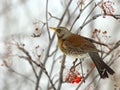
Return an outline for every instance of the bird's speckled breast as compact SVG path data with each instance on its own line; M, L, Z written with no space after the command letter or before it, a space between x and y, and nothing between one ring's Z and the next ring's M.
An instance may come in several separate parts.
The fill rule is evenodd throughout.
M58 45L62 52L66 55L68 55L72 57L79 58L84 58L88 56L88 53L82 53L77 50L72 49L68 48L63 44L63 40L59 39L58 43L59 41Z

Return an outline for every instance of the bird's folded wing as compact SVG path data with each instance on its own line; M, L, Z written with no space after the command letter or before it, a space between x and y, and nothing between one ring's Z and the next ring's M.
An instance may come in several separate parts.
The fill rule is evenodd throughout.
M81 36L79 35L74 34L70 36L63 42L63 46L68 48L71 49L75 49L86 52L86 53L89 52L98 52L98 51L94 45L92 43Z

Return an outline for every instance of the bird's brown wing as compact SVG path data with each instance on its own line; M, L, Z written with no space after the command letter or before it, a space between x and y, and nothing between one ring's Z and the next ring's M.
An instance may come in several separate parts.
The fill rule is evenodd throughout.
M94 45L89 41L83 37L79 35L73 34L67 38L64 42L63 44L66 48L66 46L71 49L74 48L78 49L76 50L84 51L85 53L90 52L98 52L98 51Z

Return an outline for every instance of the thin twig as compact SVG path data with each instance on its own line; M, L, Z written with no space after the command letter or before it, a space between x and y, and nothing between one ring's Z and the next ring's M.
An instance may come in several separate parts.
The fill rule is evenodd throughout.
M55 16L53 16L49 11L48 15L49 14L51 18L49 19L53 18L59 20L61 19Z
M61 90L61 88L63 80L63 71L65 66L65 62L66 56L64 55L62 60L61 67L60 71L59 82L57 90Z
M86 21L88 18L98 5L98 4L102 3L102 0L97 4L95 4L95 5L90 12L85 19L83 23L78 29L77 31L79 32L79 30L80 30L87 24L89 23L87 23L88 21L86 23Z
M49 40L51 40L51 36L50 38L51 35L50 34L48 22L48 13L49 15L48 10L48 0L46 0L46 26L48 34Z
M55 61L56 52L53 57L53 59L51 67L49 76L50 76L51 78L52 74L54 67L56 60ZM50 90L48 89L51 88L51 86L50 88L49 85L48 83L48 86L49 88L46 89ZM53 80L53 79L52 78L52 80ZM55 83L54 84L55 86Z
M44 61L43 64L44 65L45 65L49 55L50 48L54 39L55 35L55 33L54 33L49 43L48 47L46 51L45 57L43 61ZM39 82L42 75L42 70L40 70L38 77L38 82ZM40 84L38 83L35 85L38 86Z
M111 50L103 57L103 59L107 56L113 51L120 46L120 39Z
M56 54L57 49L58 51L58 45L55 50L50 54L49 55L50 58L55 52Z
M96 79L99 75L98 73L87 86L84 90L87 90L88 86L89 88L90 86Z
M30 63L33 63L39 67L40 67L42 71L46 74L54 90L56 90L56 89L51 79L50 78L50 77L45 67L44 68L44 64L40 63L39 65L35 60L32 59L29 53L30 52L28 52L23 48L18 45L18 48L26 54L26 56L29 56L27 58ZM39 85L40 84L35 84L38 85L35 89L36 90L38 90ZM40 80L37 75L37 83L39 83L39 79ZM34 64L30 64L32 65ZM37 73L36 72L36 74L37 74Z
M85 82L83 70L82 60L80 58L80 61L81 65L80 63L82 75L82 77L85 84Z
M62 16L58 25L59 26L60 26L62 22L67 11L73 0L70 0Z
M37 64L35 65L39 66L42 70L47 76L51 84L53 89L56 90L56 89L48 73L44 65L41 63L42 64Z
M16 71L12 68L9 66L5 64L6 67L11 71L17 75L21 76L22 77L27 80L31 81L32 83L36 84L36 82L28 77L29 76L26 76ZM40 88L40 87L39 86L39 88Z
M81 15L84 10L95 0L91 0L81 11L80 9L80 13L78 15L75 19L70 29L70 31L71 31L74 25L77 21ZM78 6L77 7L78 9Z
M28 51L27 51L23 48L18 45L20 44L17 44L18 49L22 51L27 57L28 55L28 60L31 65L31 66L36 77L38 80L38 76L36 71L34 67L32 61L31 63L32 58Z
M83 24L84 26L84 24L89 17L95 9L97 7L96 3L95 5L87 16L84 21Z
M92 18L87 21L85 22L87 23L85 23L76 30L80 30L85 26L94 20L95 20L99 17L105 15L103 14L98 14L92 17ZM112 17L116 19L117 17L117 19L120 18L120 15L119 15L113 14L115 15L106 15L106 16ZM118 18L118 16L119 16L119 17Z

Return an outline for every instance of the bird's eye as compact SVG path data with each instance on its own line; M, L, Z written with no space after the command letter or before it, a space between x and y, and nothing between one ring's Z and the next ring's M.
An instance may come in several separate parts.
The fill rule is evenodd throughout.
M57 29L57 32L60 33L61 31L61 29Z

